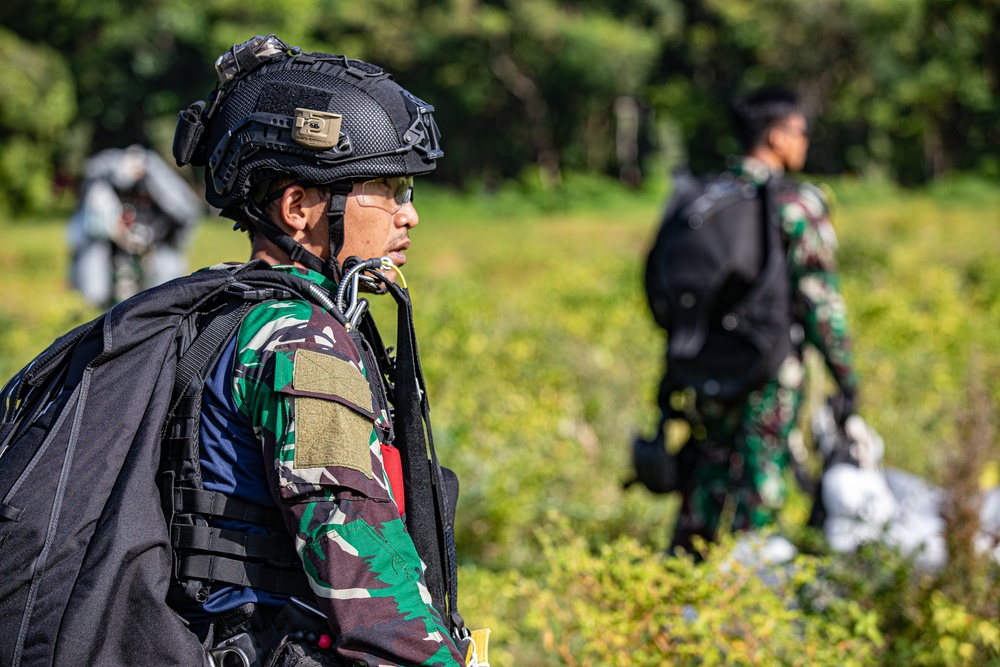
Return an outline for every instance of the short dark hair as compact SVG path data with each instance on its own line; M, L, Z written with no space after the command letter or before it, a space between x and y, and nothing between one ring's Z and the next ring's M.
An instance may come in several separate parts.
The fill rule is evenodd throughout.
M752 91L740 97L734 102L732 111L738 140L745 151L749 151L759 143L769 129L777 123L801 111L799 99L796 93L788 89L775 86L766 86Z
M298 182L308 188L315 188L323 198L329 200L332 190L330 186L325 184L317 185L303 183L290 174L278 174L269 179L262 181L252 195L259 204L266 198L273 197L263 207L264 214L273 221L280 215L281 205L280 201L281 197L278 193L283 193L286 188ZM239 226L246 232L251 243L255 240L256 232L253 224L244 224Z

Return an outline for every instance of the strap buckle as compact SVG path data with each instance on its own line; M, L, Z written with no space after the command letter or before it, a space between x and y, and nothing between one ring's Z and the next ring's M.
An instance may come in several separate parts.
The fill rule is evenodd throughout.
M211 667L251 667L251 663L245 652L240 648L233 646L226 646L209 650L208 654Z

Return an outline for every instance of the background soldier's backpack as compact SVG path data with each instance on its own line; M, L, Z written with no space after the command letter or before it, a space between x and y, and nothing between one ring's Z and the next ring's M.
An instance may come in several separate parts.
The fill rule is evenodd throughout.
M207 664L206 649L166 602L179 562L165 509L188 491L160 482L165 442L175 442L180 421L197 422L201 390L206 374L248 310L265 299L301 298L320 302L328 311L337 307L309 282L256 261L237 268L203 271L144 292L58 339L4 386L0 394L0 633L0 665L198 665ZM441 468L424 454L427 465L411 455L411 473L416 489L405 488L407 496L426 487L430 509L446 516L406 517L410 533L429 533L434 547L444 544L445 553L436 555L440 573L426 573L438 608L454 612L453 541L443 531L451 529L455 498L442 499ZM416 349L396 370L401 430L416 432L421 406L403 407L406 396L417 395ZM430 451L421 431L409 446L421 454ZM225 564L217 557L212 569Z
M773 178L761 187L727 174L703 181L683 173L676 175L674 190L646 264L645 283L648 300L656 322L668 331L666 374L660 390L660 406L668 407L670 391L693 387L699 396L724 401L737 401L775 372L790 350L791 293L784 248L775 209L777 182Z
M736 402L776 371L790 350L791 294L784 247L775 210L777 183L773 178L760 187L729 174L701 180L684 171L675 172L673 191L645 265L645 289L654 318L667 332L666 371L659 388L660 424L653 438L636 437L632 443L633 478L625 483L626 488L637 481L657 495L683 489L694 455L689 447L683 447L678 455L668 452L664 442L664 423L680 415L671 405L671 393L693 387L699 396L725 402Z

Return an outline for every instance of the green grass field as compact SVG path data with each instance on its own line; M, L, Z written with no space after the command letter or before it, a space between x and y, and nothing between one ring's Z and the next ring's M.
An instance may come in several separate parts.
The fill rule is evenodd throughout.
M457 526L464 612L471 624L494 627L493 667L535 665L780 664L910 664L996 664L1000 643L959 600L948 600L900 619L875 592L854 606L816 612L775 603L753 610L746 605L769 595L752 576L711 585L693 565L661 564L657 553L668 541L676 500L622 489L632 433L653 427L655 390L661 367L663 338L647 313L641 283L642 261L655 229L665 188L629 193L612 184L589 180L570 186L571 197L509 190L495 197L461 196L427 187L417 192L421 223L413 233L405 274L410 285L440 459L458 472L463 485ZM832 182L838 200L833 217L841 240L842 283L850 312L862 385L861 413L886 440L887 463L939 480L951 457L963 447L954 425L973 376L985 382L994 409L1000 399L1000 348L996 324L1000 313L1000 189L989 183L961 180L915 192L853 181ZM96 314L66 287L65 214L41 219L7 221L0 253L4 288L0 295L0 375L7 377L67 328ZM206 220L191 249L192 267L247 257L247 242L223 220ZM760 620L733 631L733 616L668 629L678 599L731 612L744 619L795 616L773 627ZM796 495L785 514L786 528L801 524L809 507ZM826 384L815 362L812 403L821 400ZM373 308L390 333L394 315L388 303ZM955 630L941 619L953 612L973 630ZM625 620L619 612L633 604L641 606ZM771 639L773 651L749 639ZM601 605L624 595L618 607ZM711 647L725 643L717 660ZM929 649L913 638L927 636Z

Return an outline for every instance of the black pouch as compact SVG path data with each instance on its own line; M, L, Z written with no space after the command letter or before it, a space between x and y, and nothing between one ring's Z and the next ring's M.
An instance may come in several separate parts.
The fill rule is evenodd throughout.
M272 621L267 633L281 638L263 663L264 667L337 667L342 665L329 650L320 648L317 644L318 637L323 634L332 634L324 617L305 609L295 602L291 602L280 611Z
M183 166L192 162L195 166L202 166L205 161L205 146L202 138L205 128L202 119L206 104L202 101L198 101L179 113L172 150L173 155L178 165Z
M210 652L217 667L337 667L341 665L329 650L318 647L318 640L323 635L333 635L324 617L296 602L290 602L277 611L263 608L251 603L216 618L206 643L213 646Z
M662 428L653 439L647 439L639 436L634 440L632 456L636 479L654 494L665 494L680 490L681 482L681 467L676 456L667 451Z

